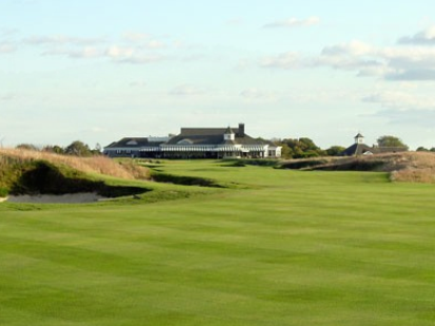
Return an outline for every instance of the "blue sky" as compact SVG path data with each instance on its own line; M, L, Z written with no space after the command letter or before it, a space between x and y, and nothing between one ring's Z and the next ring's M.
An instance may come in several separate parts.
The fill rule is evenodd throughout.
M104 146L125 136L160 136L178 132L180 127L224 127L244 122L247 133L254 137L277 138L310 137L324 149L332 145L350 146L357 131L364 134L369 145L382 135L395 135L412 147L435 147L435 18L429 16L435 9L433 1L416 0L412 1L278 0L222 0L218 1L198 0L125 0L121 1L83 0L68 1L50 0L0 0L0 139L3 146L13 146L22 143L67 145L78 138L93 147L98 143Z

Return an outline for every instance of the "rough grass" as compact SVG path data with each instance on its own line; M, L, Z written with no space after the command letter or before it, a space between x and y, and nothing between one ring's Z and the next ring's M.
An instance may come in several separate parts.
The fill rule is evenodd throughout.
M19 149L0 149L0 197L5 197L9 192L14 193L22 193L28 191L36 191L38 186L42 192L44 186L57 186L56 192L60 193L64 193L69 191L74 192L79 189L88 189L87 184L96 183L93 181L85 181L92 175L107 176L129 180L142 179L150 179L149 169L137 165L130 161L125 161L117 162L103 156L87 157L85 158L61 155L36 151ZM38 185L33 184L29 185L32 178L40 182ZM42 173L38 178L37 174L40 172ZM49 171L51 175L45 176ZM27 178L32 175L31 179Z
M318 158L298 160L292 160L286 161L281 164L281 168L288 169L314 170L335 171L365 171L386 172L390 173L390 177L392 181L405 182L430 183L435 183L435 154L423 152L406 152L402 153L381 154L353 157Z
M101 174L124 179L149 179L149 170L135 164L131 160L121 161L115 161L104 156L82 157L70 156L44 152L21 149L8 149L0 148L0 171L6 169L12 164L24 164L29 161L42 160L57 164L62 164L79 171L86 173L90 173Z
M149 204L100 206L38 206L39 210L18 211L4 203L0 207L0 325L64 326L83 325L103 326L170 325L184 326L197 325L220 326L227 325L272 326L278 325L429 326L435 323L434 300L435 283L433 251L435 247L434 185L391 183L386 173L356 172L293 171L247 166L243 168L223 167L220 162L202 161L187 162L179 161L162 164L159 168L165 173L215 179L221 182L234 182L250 185L249 189L222 189L206 197L186 197L182 200ZM160 185L181 190L181 185Z

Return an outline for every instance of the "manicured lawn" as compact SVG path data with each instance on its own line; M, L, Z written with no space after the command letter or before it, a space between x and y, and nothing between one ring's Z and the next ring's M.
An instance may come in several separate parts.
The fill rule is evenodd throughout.
M213 178L223 182L243 184L238 188L214 191L209 194L178 200L129 205L125 203L102 205L49 206L0 204L0 325L113 325L119 326L136 325L370 325L434 325L435 318L435 186L390 183L385 174L334 172L294 172L262 167L223 167L221 163L201 161L197 162L167 162L160 167L164 172ZM190 189L177 185L176 189Z

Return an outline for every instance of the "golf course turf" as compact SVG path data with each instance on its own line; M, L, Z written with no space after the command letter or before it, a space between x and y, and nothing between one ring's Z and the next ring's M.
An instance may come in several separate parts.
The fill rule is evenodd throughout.
M254 166L235 167L216 161L167 161L157 168L163 173L216 180L229 188L211 188L169 184L145 185L152 190L139 198L92 204L56 205L0 203L0 325L64 326L191 325L354 325L429 326L435 323L435 185L390 182L387 174L368 172L301 172ZM184 195L170 197L171 192Z

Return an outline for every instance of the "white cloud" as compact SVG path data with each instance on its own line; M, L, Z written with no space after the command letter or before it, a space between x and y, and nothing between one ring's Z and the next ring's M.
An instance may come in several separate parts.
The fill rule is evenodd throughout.
M386 119L390 124L405 125L408 127L413 126L418 127L420 132L420 128L425 128L430 130L434 130L433 123L435 119L435 110L409 109L399 109L401 110L393 109L389 109L380 111L370 116L370 117Z
M108 39L104 38L84 38L65 35L34 36L24 39L23 42L28 45L41 46L45 48L43 55L51 55L64 56L70 58L76 58L88 59L103 58L110 59L115 62L138 64L144 64L159 61L164 57L160 55L147 53L147 50L164 48L165 44L159 41L152 39L148 34L140 33L127 33L117 40L112 40L112 45L107 46Z
M140 48L155 49L160 49L166 47L166 44L163 42L155 39L150 35L145 33L129 32L128 32L121 37L121 41L130 45L133 46Z
M290 18L286 20L272 22L266 24L262 27L267 28L287 28L300 27L311 26L316 25L320 23L320 19L317 17L310 17L306 19Z
M117 62L121 63L134 64L147 64L151 63L158 62L165 60L166 58L165 56L156 54L141 54L139 55L135 55L118 59Z
M157 40L149 40L149 41L144 43L143 46L149 49L160 49L166 47L165 43Z
M270 56L262 59L260 64L262 67L269 68L275 68L288 69L298 67L300 64L300 58L298 54L293 52L286 52L288 53L284 53L274 56Z
M0 53L11 53L16 51L16 45L10 42L0 42Z
M371 114L365 116L378 119L379 118L386 120L389 123L395 125L405 125L409 127L425 128L433 130L433 121L435 118L435 99L431 96L423 94L418 94L409 90L416 90L405 87L404 89L409 91L399 90L384 90L373 93L362 98L362 101L367 103L379 105L384 108Z
M398 43L405 44L409 44L414 45L412 44L423 45L435 45L435 26L433 26L423 31L421 31L417 33L412 36L406 36L399 39Z
M204 95L208 92L202 88L199 88L191 85L185 84L176 87L169 92L170 95L175 96L185 97L198 96Z
M346 55L357 56L361 56L371 54L375 52L374 47L366 43L362 42L358 40L353 40L353 41L332 46L326 47L322 50L322 55L329 56L341 56Z
M435 81L435 69L424 70L422 69L414 69L410 70L404 70L386 74L385 78L388 80L395 81Z
M71 54L71 57L78 58L97 58L102 56L102 54L100 50L98 48L94 47L86 47L82 49L83 50Z
M122 47L114 45L114 46L109 47L105 53L108 57L116 59L120 58L131 57L134 53L134 49L130 47Z
M127 32L121 37L125 40L131 42L142 42L150 38L151 37L150 35L145 33L131 32Z
M435 80L435 48L420 46L402 47L404 46L381 47L377 47L358 41L353 41L326 47L322 50L321 55L313 59L313 64L327 66L337 69L350 70L356 71L358 76L377 76L389 81L426 81Z
M89 38L73 37L65 35L52 35L48 36L34 36L24 39L24 43L36 45L95 45L100 44L106 42L105 38Z
M4 38L5 37L10 37L18 34L18 30L16 29L7 28L4 28L0 29L0 37Z
M380 104L384 107L391 109L411 109L430 110L435 109L435 100L431 97L407 93L399 91L381 91L366 96L362 98L363 102Z
M114 62L120 63L137 64L146 64L161 61L165 59L164 55L153 54L149 54L137 51L133 48L114 45L107 48L92 47L74 48L56 48L43 52L43 55L50 55L63 56L76 59L110 59Z
M3 101L8 101L13 100L17 97L15 95L11 93L7 93L7 94L0 95L0 100Z
M52 55L65 56L70 58L85 59L100 58L104 56L104 52L100 49L96 47L83 47L85 48L77 49L70 49L58 48L51 50L49 50L42 53L47 56Z

